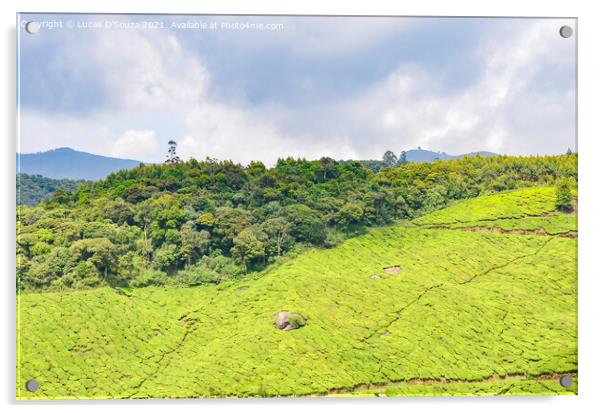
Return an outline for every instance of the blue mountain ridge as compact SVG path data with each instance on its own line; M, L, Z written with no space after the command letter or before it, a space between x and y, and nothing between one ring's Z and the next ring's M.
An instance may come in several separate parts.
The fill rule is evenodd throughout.
M457 155L451 155L444 152L438 152L422 149L413 149L406 151L406 160L409 162L422 163L429 162L433 162L436 160L442 160L457 159L467 157L473 157L477 155L477 154L483 157L496 156L498 154L491 152L485 151L473 152Z
M104 178L111 173L124 169L130 169L139 165L141 162L136 160L115 158L78 151L70 148L63 147L43 152L24 154L17 154L17 172L33 175L41 175L49 178L58 179L64 178L78 180L99 180Z

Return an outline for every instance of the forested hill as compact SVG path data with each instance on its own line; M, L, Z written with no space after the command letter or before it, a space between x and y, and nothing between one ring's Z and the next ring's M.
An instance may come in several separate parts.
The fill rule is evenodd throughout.
M89 180L96 180L104 178L111 173L119 170L132 168L139 165L140 161L102 156L76 150L69 148L58 148L51 150L37 153L21 154L17 154L17 163L19 172L33 175L42 175L49 178L58 179Z
M357 161L338 162L329 158L317 160L282 159L271 169L256 161L245 167L228 161L220 162L213 160L142 166L113 173L103 180L81 185L75 192L57 191L51 200L34 207L19 207L17 250L19 287L26 290L39 289L80 288L102 285L142 286L171 283L187 285L219 282L228 278L242 277L296 252L305 246L332 247L346 237L358 234L370 227L386 225L440 208L454 200L474 197L486 193L537 185L577 185L577 154L537 157L474 157L431 163L411 163L374 172Z
M382 160L365 160L359 161L365 166L376 172L383 168L388 167L399 166L409 162L422 163L442 160L461 159L467 157L474 157L479 156L484 157L499 156L495 153L486 151L473 152L457 155L452 155L445 152L427 150L419 147L417 149L413 149L406 151L402 151L399 157L390 151L386 152Z
M40 175L17 174L16 181L16 204L35 205L45 200L49 200L52 194L59 190L67 190L74 191L78 185L86 181L79 181L64 179L58 180L44 177Z

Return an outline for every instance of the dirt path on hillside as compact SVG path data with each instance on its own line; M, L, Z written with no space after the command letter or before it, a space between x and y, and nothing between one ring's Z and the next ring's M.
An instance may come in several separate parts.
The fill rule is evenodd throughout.
M574 239L578 237L578 231L571 231L555 234L548 234L543 229L531 230L507 230L497 227L490 227L492 228L475 226L467 227L460 227L452 228L445 226L423 226L420 228L439 230L449 230L471 232L485 232L509 235L523 235L542 236L551 237L572 238Z
M361 384L348 388L332 389L319 395L332 395L354 393L372 393L376 395L384 393L389 387L399 385L417 386L424 385L438 385L461 384L476 384L498 382L510 382L514 381L519 382L522 380L532 380L539 381L550 380L559 381L562 376L569 376L573 378L577 378L577 371L570 371L563 373L545 374L534 376L530 376L526 374L513 374L502 377L495 375L482 380L436 379L423 379L419 378L407 380L393 381L389 381L378 384Z

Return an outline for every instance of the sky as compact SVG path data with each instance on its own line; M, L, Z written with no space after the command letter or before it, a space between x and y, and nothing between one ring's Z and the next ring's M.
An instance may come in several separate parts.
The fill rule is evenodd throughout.
M164 161L169 139L177 141L179 157L230 159L244 164L256 159L272 166L279 157L354 159L379 159L386 150L398 152L418 147L455 154L484 151L515 155L560 154L576 147L575 123L576 107L576 35L565 39L558 34L562 25L576 26L573 19L231 16L81 15L20 14L18 44L19 153L29 153L64 147L104 155L150 162ZM41 27L35 35L25 31L25 22L36 21Z

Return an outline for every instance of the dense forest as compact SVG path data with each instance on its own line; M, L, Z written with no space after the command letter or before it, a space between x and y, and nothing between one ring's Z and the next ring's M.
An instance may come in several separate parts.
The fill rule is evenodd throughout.
M577 154L539 157L480 156L421 164L404 162L403 156L385 158L386 167L371 168L358 161L280 159L274 167L268 168L260 162L252 162L247 167L228 161L207 160L182 162L173 152L165 164L142 166L114 173L101 181L84 183L74 190L57 190L51 199L33 207L21 205L17 207L17 287L19 291L75 289L104 285L138 287L150 285L195 285L220 282L230 278L239 278L294 255L307 247L330 248L370 227L389 225L397 220L411 218L442 207L452 201L515 188L559 183L564 187L575 185L577 178Z
M16 184L17 204L31 205L35 205L45 200L49 200L54 192L61 190L75 190L79 184L86 182L82 180L57 179L53 179L38 175L30 175L19 172L16 179Z

